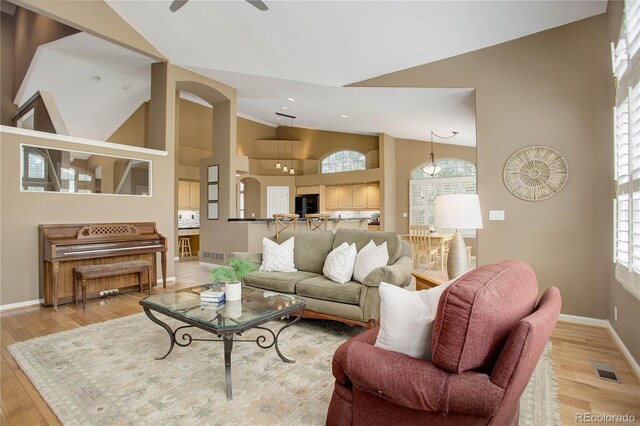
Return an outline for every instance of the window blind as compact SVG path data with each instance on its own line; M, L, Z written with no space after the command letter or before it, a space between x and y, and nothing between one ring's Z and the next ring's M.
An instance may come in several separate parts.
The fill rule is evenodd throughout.
M619 40L612 48L612 63L614 74L617 80L616 91L616 105L614 111L614 174L616 181L616 198L614 204L614 258L616 279L635 297L640 299L640 81L640 2L627 0Z
M476 180L476 176L464 176L462 177L453 177L422 179L414 179L410 180L409 189L409 213L410 225L433 225L434 221L435 205L435 198L440 195L457 194L477 194ZM463 236L475 236L475 230L461 230Z

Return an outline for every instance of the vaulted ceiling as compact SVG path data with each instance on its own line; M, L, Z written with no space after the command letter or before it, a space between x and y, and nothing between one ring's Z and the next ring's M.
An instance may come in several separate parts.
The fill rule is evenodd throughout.
M448 142L463 145L475 145L475 101L472 88L439 89L342 87L349 84L388 73L462 54L606 12L606 1L265 1L270 10L262 13L244 1L190 1L176 13L169 12L170 1L106 1L114 10L173 63L238 88L238 114L274 125L276 110L297 116L296 126L359 133L387 133L396 137L427 140L431 129L442 134L455 129L461 134ZM110 90L95 90L95 103L113 104L114 123L148 92L148 77L145 84L139 77L148 60L120 53L114 54L111 49L95 41L92 55L87 56L99 69L69 65L69 74L84 84L93 75L118 72ZM79 52L73 42L66 45L61 39L50 53L69 55L69 51ZM114 124L105 124L101 130L85 136L100 138ZM65 90L59 90L55 101L65 105ZM128 75L133 83L122 83L122 75ZM115 104L127 102L117 115ZM82 111L75 111L72 119L75 123ZM122 93L126 84L136 89ZM85 93L98 88L89 84Z

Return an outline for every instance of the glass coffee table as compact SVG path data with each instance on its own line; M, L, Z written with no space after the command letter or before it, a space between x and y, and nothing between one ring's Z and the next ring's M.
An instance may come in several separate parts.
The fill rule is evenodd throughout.
M296 322L301 318L306 305L302 299L293 295L286 295L243 286L241 302L224 302L217 305L200 301L200 293L217 285L207 284L165 293L148 296L140 301L146 315L155 323L161 326L168 332L170 339L170 347L165 355L155 359L160 360L166 358L172 351L175 345L185 347L196 341L214 341L223 342L224 346L226 389L227 399L232 401L231 354L234 342L253 342L263 349L274 347L278 355L284 362L291 363L296 362L285 357L279 349L279 338L282 331ZM195 338L185 330L194 327L221 337L218 339ZM186 324L174 330L166 323L157 318L152 311L175 319ZM276 319L289 319L279 330L274 331L261 325ZM240 336L248 329L258 329L264 332L254 339L237 339L234 335Z

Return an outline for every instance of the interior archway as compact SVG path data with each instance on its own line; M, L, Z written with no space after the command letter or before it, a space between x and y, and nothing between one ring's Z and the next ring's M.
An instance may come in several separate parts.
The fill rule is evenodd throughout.
M238 200L239 206L238 208L240 216L244 218L259 217L261 216L261 183L257 179L250 177L240 179L239 186L239 191Z

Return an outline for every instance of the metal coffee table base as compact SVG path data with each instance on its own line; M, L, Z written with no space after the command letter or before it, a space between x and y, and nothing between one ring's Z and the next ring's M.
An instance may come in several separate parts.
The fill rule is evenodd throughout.
M164 328L168 332L170 339L170 346L168 352L163 356L155 359L159 360L165 359L173 350L176 345L183 347L189 346L193 341L203 341L224 342L224 350L226 390L227 400L232 400L231 356L234 342L253 342L263 349L267 349L274 347L279 357L286 363L295 363L295 361L287 358L282 354L279 348L279 337L282 331L295 323L301 319L305 308L285 315L293 318L276 332L268 328L261 326L254 326L247 329L258 329L270 333L270 339L263 334L261 334L254 339L234 339L234 334L241 336L245 330L216 330L198 322L192 321L180 316L174 316L167 312L162 312L162 314L172 317L180 321L189 324L176 328L175 330L152 314L150 308L144 307L144 311L150 320ZM220 339L213 339L195 338L183 330L196 327L221 337Z

